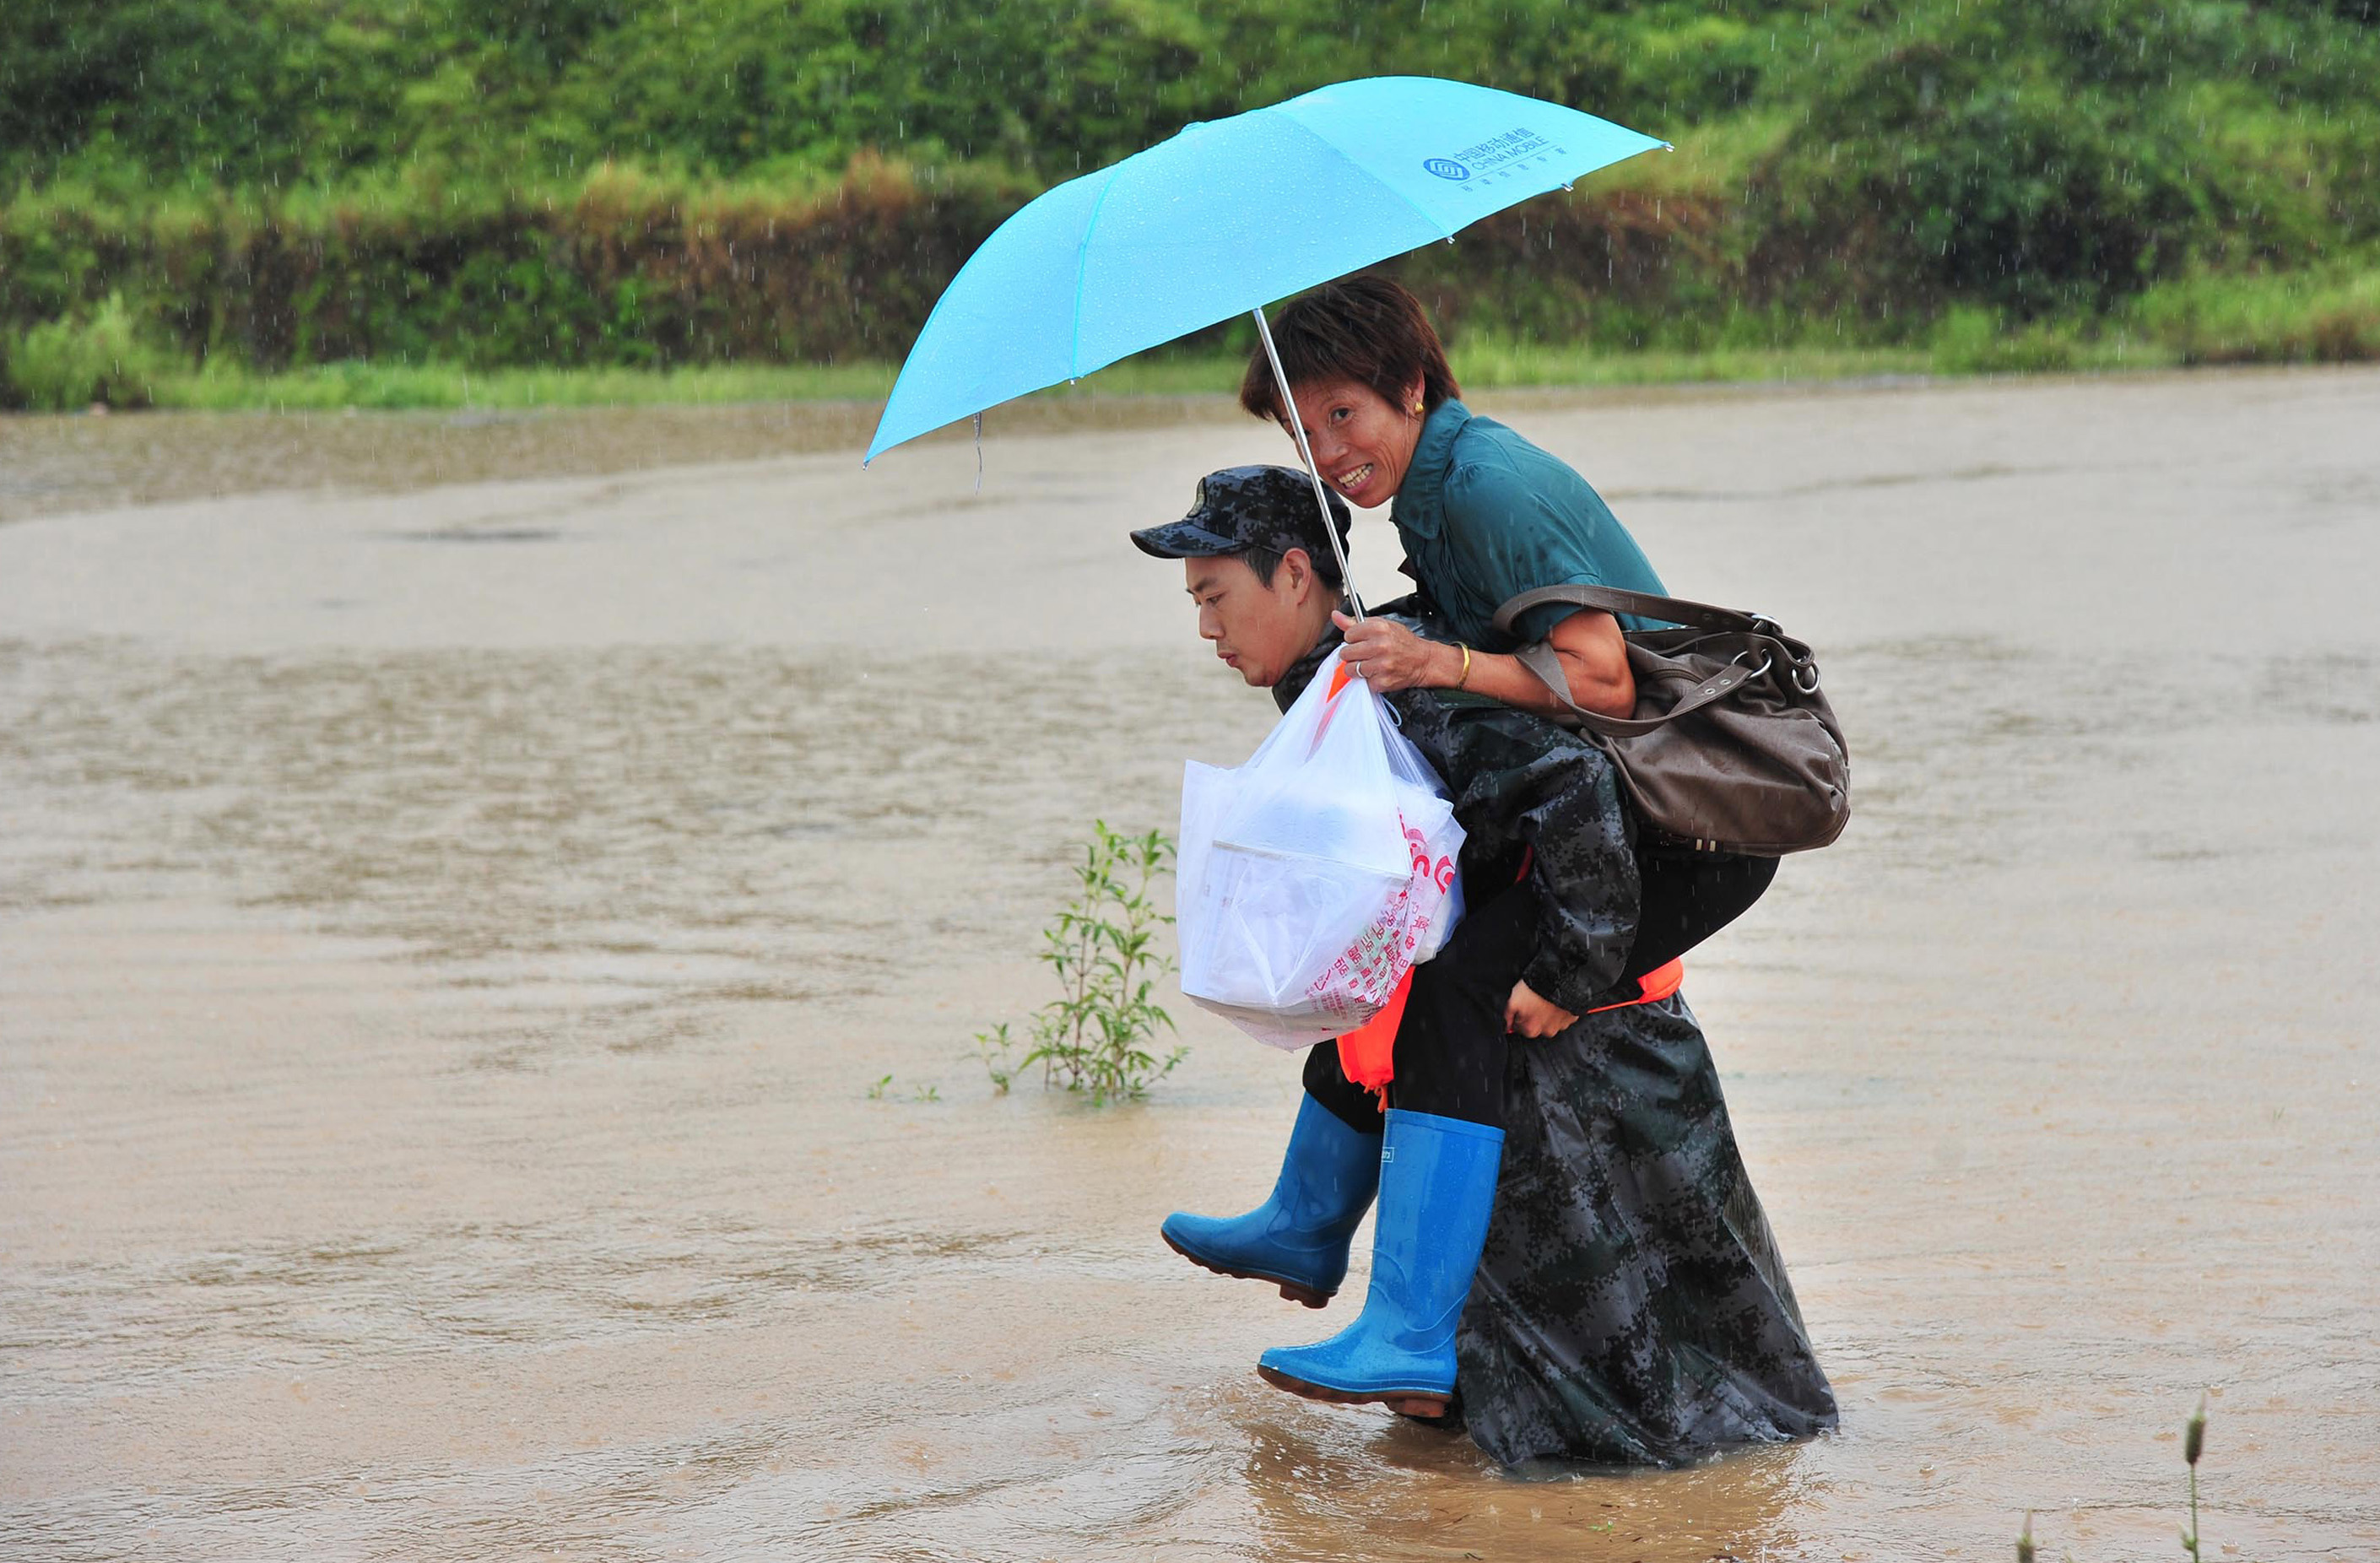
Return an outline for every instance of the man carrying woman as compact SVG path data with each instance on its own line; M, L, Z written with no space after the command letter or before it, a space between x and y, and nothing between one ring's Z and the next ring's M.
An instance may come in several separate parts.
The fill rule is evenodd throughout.
M1835 1409L1735 1144L1706 1046L1682 997L1641 998L1636 979L1748 903L1740 883L1718 895L1681 875L1658 926L1647 920L1641 846L1609 760L1592 744L1531 711L1630 709L1634 699L1616 622L1583 612L1528 626L1559 654L1570 688L1555 692L1491 639L1495 605L1526 587L1578 580L1659 592L1659 580L1582 479L1460 405L1435 338L1402 289L1360 278L1358 297L1305 331L1293 304L1277 333L1322 475L1360 504L1400 498L1396 516L1427 597L1352 621L1307 479L1285 467L1212 474L1184 520L1134 534L1146 552L1184 560L1202 637L1285 709L1341 643L1445 782L1468 837L1461 866L1470 912L1437 959L1415 969L1383 1105L1347 1079L1335 1043L1309 1052L1305 1093L1272 1196L1243 1217L1169 1217L1166 1242L1207 1269L1265 1280L1314 1307L1327 1303L1345 1273L1349 1238L1378 1193L1371 1287L1360 1317L1330 1341L1263 1353L1267 1380L1318 1399L1379 1402L1417 1416L1453 1415L1493 1457L1674 1464L1727 1443L1790 1439L1833 1425ZM1381 313L1402 315L1419 362L1348 347L1378 341Z

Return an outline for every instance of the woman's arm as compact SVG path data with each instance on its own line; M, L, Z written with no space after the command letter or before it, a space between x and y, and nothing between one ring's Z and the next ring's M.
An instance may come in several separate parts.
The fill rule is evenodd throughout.
M1462 648L1427 640L1402 625L1375 616L1359 623L1343 613L1333 617L1346 637L1345 658L1374 690L1383 693L1408 688L1463 688L1533 714L1556 718L1568 714L1554 693L1516 657L1470 649L1467 679ZM1620 628L1611 614L1584 609L1559 621L1546 640L1560 660L1572 703L1598 714L1623 718L1634 714L1635 689Z

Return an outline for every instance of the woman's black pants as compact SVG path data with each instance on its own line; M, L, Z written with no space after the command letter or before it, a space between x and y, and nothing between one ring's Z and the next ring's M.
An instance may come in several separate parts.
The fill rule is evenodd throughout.
M1502 1128L1507 1036L1503 1019L1507 1000L1534 951L1536 913L1535 899L1524 886L1513 886L1482 907L1472 907L1436 958L1414 968L1412 985L1394 1044L1394 1077L1388 1088L1390 1106ZM1379 1133L1384 1126L1380 1104L1369 1090L1348 1080L1341 1066L1336 1041L1325 1041L1309 1049L1304 1073L1305 1089L1342 1121L1363 1133Z
M1720 854L1649 842L1638 849L1641 897L1638 928L1623 975L1625 979L1645 975L1688 951L1747 910L1771 884L1779 866L1777 858Z
M1436 958L1414 968L1411 994L1394 1044L1394 1075L1388 1091L1390 1106L1502 1128L1507 1036L1503 1017L1510 994L1534 952L1537 909L1533 893L1523 884L1509 887L1482 907L1472 909ZM1677 958L1742 914L1767 890L1778 868L1775 858L1718 856L1656 847L1640 856L1643 898L1638 929L1621 987ZM1346 1079L1334 1039L1310 1048L1304 1072L1305 1089L1342 1121L1364 1133L1382 1130L1381 1105L1370 1091Z

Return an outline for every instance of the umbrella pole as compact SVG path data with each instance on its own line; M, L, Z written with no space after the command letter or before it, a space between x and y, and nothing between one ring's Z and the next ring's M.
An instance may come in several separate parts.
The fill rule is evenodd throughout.
M1359 622L1366 616L1336 526L1332 522L1327 491L1318 473L1264 310L1259 305L1252 312L1280 394L1280 403L1284 411L1320 512L1323 530L1341 570L1344 590Z

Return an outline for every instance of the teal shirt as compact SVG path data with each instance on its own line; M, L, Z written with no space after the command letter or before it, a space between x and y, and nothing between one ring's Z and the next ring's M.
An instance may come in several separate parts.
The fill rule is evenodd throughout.
M1390 511L1413 572L1463 641L1488 649L1508 651L1517 643L1541 639L1575 607L1548 603L1521 616L1521 642L1492 630L1493 612L1525 588L1584 583L1668 596L1660 577L1596 491L1574 470L1499 422L1473 415L1461 402L1449 399L1428 416ZM1645 627L1641 622L1623 616L1626 628Z

